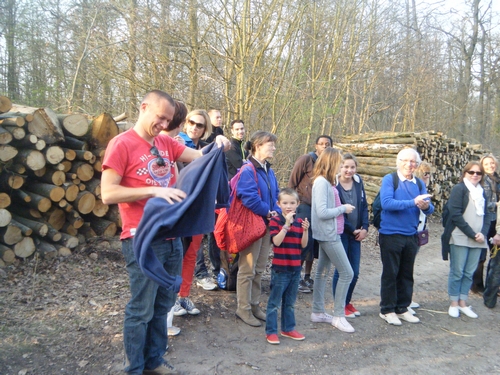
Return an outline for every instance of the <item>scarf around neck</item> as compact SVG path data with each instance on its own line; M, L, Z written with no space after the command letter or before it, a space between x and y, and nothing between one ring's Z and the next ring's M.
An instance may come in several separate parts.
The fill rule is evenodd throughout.
M485 200L483 194L483 189L481 185L479 183L475 186L468 180L465 178L462 180L469 191L472 199L474 203L476 214L479 216L484 216L484 206Z

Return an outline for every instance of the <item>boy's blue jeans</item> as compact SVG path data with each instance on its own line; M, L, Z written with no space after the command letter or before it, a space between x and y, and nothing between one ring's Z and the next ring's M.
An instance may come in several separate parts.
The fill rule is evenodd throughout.
M301 272L300 269L292 272L280 271L276 271L272 268L270 289L271 289L266 312L266 334L277 334L278 330L277 326L278 322L278 312L280 305L282 305L281 320L281 332L289 332L295 330L295 321L294 308L297 296Z

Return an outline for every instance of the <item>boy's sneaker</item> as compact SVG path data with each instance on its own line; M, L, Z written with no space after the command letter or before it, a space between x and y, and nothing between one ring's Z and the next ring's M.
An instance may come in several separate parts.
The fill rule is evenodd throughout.
M187 310L181 306L180 301L180 299L178 298L175 303L173 308L173 312L174 316L182 316L187 314Z
M314 288L314 283L313 279L312 279L309 277L305 278L304 279L305 285L312 291Z
M205 290L213 290L217 288L217 284L214 283L211 277L208 276L197 280L196 282L197 286L201 287Z
M348 318L354 318L356 317L355 313L348 309L347 305L345 308L345 317Z
M298 290L302 293L311 293L311 289L309 288L304 280L300 280Z
M331 323L333 319L333 316L326 313L311 313L311 321L317 323Z
M179 302L181 306L185 309L188 314L192 315L196 315L200 314L200 310L196 308L192 301L187 297L183 298L179 298ZM174 314L175 316L175 311Z
M347 306L346 304L346 309L347 309L353 313L354 313L355 316L359 316L361 315L359 311L350 303Z
M144 369L143 374L147 375L151 374L152 375L163 375L174 374L178 374L178 373L174 367L167 362L163 362L161 365L156 368L152 370L148 370Z
M305 339L305 336L301 334L295 330L288 332L283 332L282 330L281 334L282 336L290 338L294 340L301 341Z
M172 326L167 328L167 332L168 336L175 336L179 335L181 330L180 328L175 326Z
M275 345L281 344L279 338L277 334L268 334L270 335L266 335L266 339L268 343Z

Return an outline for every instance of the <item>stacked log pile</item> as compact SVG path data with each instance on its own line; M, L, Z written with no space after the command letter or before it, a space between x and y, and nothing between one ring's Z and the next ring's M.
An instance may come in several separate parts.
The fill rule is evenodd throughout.
M46 258L69 255L72 249L87 238L98 235L113 236L121 225L116 204L109 207L101 201L100 182L101 160L107 143L120 131L111 115L104 113L91 121L81 114L58 115L49 108L32 108L12 104L8 98L0 96L0 266L13 262L16 257L25 258L37 253Z
M401 149L409 147L416 149L421 156L422 160L431 164L431 179L428 189L437 212L442 212L443 207L447 200L451 189L458 181L465 165L472 160L479 160L487 151L483 150L481 145L472 145L449 138L441 132L429 131L420 133L406 132L408 133L382 132L343 137L335 146L345 151L355 155L358 161L358 172L364 180L368 203L372 203L380 188L382 177L396 170L396 156Z

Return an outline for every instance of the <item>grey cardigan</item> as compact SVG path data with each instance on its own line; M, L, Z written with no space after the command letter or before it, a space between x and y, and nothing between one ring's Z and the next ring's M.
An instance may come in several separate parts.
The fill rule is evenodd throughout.
M346 209L343 205L335 207L335 198L332 185L323 177L320 176L315 179L312 189L312 200L311 225L313 238L319 241L339 241L340 237L337 233L337 222L336 217L345 213Z

